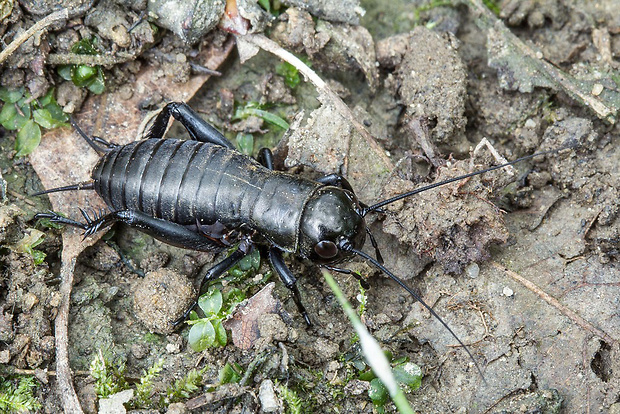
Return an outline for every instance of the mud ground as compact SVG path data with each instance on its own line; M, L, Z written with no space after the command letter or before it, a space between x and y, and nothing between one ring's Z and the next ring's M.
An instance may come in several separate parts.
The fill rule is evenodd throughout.
M313 86L303 81L292 89L277 72L278 60L264 51L242 65L235 52L188 103L233 140L238 132L255 134L254 152L261 146L275 147L276 165L310 177L336 172L347 176L360 199L368 204L415 188L489 166L497 162L484 147L473 156L471 151L484 137L508 160L570 144L577 147L517 164L512 173L500 170L413 196L388 206L385 213L368 217L387 267L418 291L469 348L484 371L484 380L447 330L402 289L364 263L350 264L371 283L363 320L371 332L395 358L405 357L423 368L423 386L407 395L414 411L429 413L620 413L619 217L620 143L618 127L561 89L534 79L532 88L509 60L496 56L488 43L488 32L473 9L464 4L429 8L425 2L365 2L366 15L345 17L292 8L272 21L267 33L284 47L305 57L350 107L386 153L379 154L329 105L321 106ZM187 328L170 333L151 333L166 324L148 313L148 301L180 301L150 293L165 285L173 292L190 291L214 255L173 248L125 226L115 226L105 237L80 255L75 271L69 327L70 363L83 411L97 412L98 404L88 366L100 349L126 363L129 376L135 379L161 358L165 365L155 391L161 391L192 368L205 368L204 384L216 384L199 392L211 396L217 393L218 373L227 362L246 369L254 361L262 361L236 399L221 398L197 412L260 412L259 388L267 379L288 385L305 402L304 412L370 413L375 410L352 362L359 358L352 329L315 265L288 258L314 326L307 328L289 293L264 263L252 280L229 282L248 288L248 298L272 281L251 306L263 313L256 338L231 338L227 346L195 353L187 345ZM62 231L43 228L32 216L51 207L45 199L25 196L41 187L27 159L12 160L13 134L6 131L1 143L0 234L2 269L0 284L0 362L5 372L33 373L43 384L36 391L46 413L61 412L55 376L54 320L61 301L58 283ZM620 86L620 22L614 0L587 5L565 0L502 3L499 14L511 33L540 52L539 58L585 82L598 82L617 96ZM182 82L194 76L184 56L191 58L193 50L168 31L155 47L133 62L105 67L111 94L127 94L138 71L155 64L161 75ZM36 77L16 54L0 78L5 86L31 85L33 93L58 80L52 71ZM97 14L90 4L74 21L85 25L52 31L51 45L61 51L65 42L96 31ZM257 118L235 119L235 104L257 101L295 126L288 133ZM39 249L47 254L45 262L35 267L31 256L15 247L35 229L46 231ZM79 115L83 96L70 85L58 84L59 103ZM359 282L343 275L337 279L354 306L359 306ZM110 25L99 29L105 44L118 49L127 39ZM114 16L125 22L133 21L144 6L136 2L129 7L114 6ZM3 34L37 14L31 9L5 23ZM152 95L143 110L156 108L168 97ZM167 135L182 136L184 130L175 123ZM144 281L142 273L168 278ZM525 56L516 65L530 68Z

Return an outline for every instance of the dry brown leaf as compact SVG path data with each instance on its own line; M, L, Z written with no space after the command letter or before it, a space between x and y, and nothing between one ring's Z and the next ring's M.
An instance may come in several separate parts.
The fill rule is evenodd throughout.
M259 323L260 318L267 314L276 312L280 307L279 301L273 296L273 290L275 283L271 282L252 297L243 305L238 307L232 318L224 322L225 327L231 331L233 342L237 347L243 350L251 349L255 342L260 338Z

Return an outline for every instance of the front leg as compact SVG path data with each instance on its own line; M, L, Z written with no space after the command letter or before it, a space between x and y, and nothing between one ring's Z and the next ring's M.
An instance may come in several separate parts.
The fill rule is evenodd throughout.
M152 126L146 136L146 138L162 138L166 130L171 115L183 124L193 140L210 143L232 149L236 147L219 131L203 119L185 103L177 102L169 102L161 111L156 118Z
M123 210L114 212L104 215L100 212L98 216L96 213L92 219L84 210L80 210L85 219L86 223L81 223L77 221L63 217L53 212L36 214L35 218L47 218L54 222L64 224L83 229L85 237L92 235L98 231L111 225L116 222L122 222L130 226L148 234L168 244L187 249L203 251L221 251L226 246L216 240L206 237L201 234L191 230L182 225L165 220L152 217L141 212L132 210Z
M296 285L297 279L286 265L283 259L281 250L275 247L270 247L268 255L273 268L284 283L286 287L292 291L294 301L305 320L308 326L312 325L306 310L301 300L300 293Z

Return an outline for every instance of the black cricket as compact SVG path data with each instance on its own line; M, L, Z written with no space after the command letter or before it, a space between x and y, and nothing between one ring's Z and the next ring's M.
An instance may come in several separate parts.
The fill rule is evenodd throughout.
M145 139L125 145L117 145L96 137L89 137L73 122L74 127L93 149L103 155L92 172L90 181L40 192L34 195L71 190L95 190L112 210L108 215L101 212L93 217L80 208L86 223L65 218L54 212L42 213L35 216L83 229L86 237L116 222L122 222L169 244L188 249L217 252L227 249L235 249L230 255L209 269L203 278L202 286L220 276L256 247L266 251L272 267L293 294L293 300L309 326L310 319L302 303L294 275L283 261L283 253L288 252L339 273L354 274L349 270L336 266L358 255L397 282L437 318L465 350L482 376L482 372L469 350L432 308L400 279L384 267L377 245L364 220L367 213L379 211L381 207L423 191L506 166L543 153L534 154L511 162L423 187L368 206L358 201L351 186L344 177L334 174L311 180L274 170L271 150L262 148L257 161L240 153L221 133L201 118L185 103L172 102L167 104L156 118ZM163 138L170 116L180 121L190 134L191 140ZM376 259L362 251L367 233L375 250ZM198 302L194 302L177 324L185 318Z

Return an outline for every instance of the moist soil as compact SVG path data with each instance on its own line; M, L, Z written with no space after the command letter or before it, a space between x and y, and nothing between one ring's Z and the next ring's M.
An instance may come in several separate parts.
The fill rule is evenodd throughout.
M325 8L311 1L307 9L284 6L264 22L267 36L304 58L344 101L378 146L374 147L309 83L265 51L242 63L236 50L188 103L234 142L254 140L249 149L256 155L260 147L273 147L276 168L311 178L332 173L345 174L360 200L368 205L416 188L461 175L526 155L567 146L571 148L518 163L511 171L502 169L417 194L366 216L387 268L407 282L467 346L485 377L441 322L388 277L359 259L345 265L367 279L367 291L350 274L337 275L339 284L367 327L394 360L406 359L421 367L421 387L406 394L416 413L539 413L620 412L620 275L618 245L620 234L620 134L614 119L601 116L552 82L528 87L512 61L496 57L487 40L489 29L465 3L435 7L419 1L363 2L364 16L351 12L353 5ZM69 319L69 360L78 397L85 412L114 412L98 400L89 367L100 352L116 364L125 364L128 383L135 384L147 369L162 360L162 371L154 381L151 404L125 409L137 412L323 412L369 413L379 411L368 396L369 381L354 331L317 267L292 255L286 256L313 324L309 328L297 310L291 293L271 270L265 257L256 272L240 271L246 278L227 276L219 287L226 293L237 287L248 297L224 323L229 343L197 352L188 345L189 327L168 324L193 301L205 270L226 256L174 248L124 225L116 225L77 259ZM3 377L34 375L40 385L34 392L44 413L62 412L55 372L55 318L62 301L59 280L62 229L48 228L32 217L51 208L47 198L27 196L43 188L27 158L14 158L15 132L2 130L0 176L0 361ZM76 2L69 25L54 28L20 48L5 63L0 81L7 88L26 86L37 99L54 85L60 106L79 117L87 91L59 78L54 66L42 64L50 53L67 52L75 41L94 36L107 51L129 50L136 56L125 63L103 65L107 93L131 97L139 71L154 67L155 76L183 84L197 75L191 60L208 44L224 44L227 34L216 28L191 46L174 33L142 22L136 32L127 30L147 7L142 1L125 5ZM538 52L537 58L583 81L602 85L591 90L592 98L620 90L620 20L614 0L585 5L570 0L506 1L496 10L509 31ZM55 8L43 1L38 9L16 2L1 26L6 43ZM203 384L179 405L158 404L167 387L194 368L202 369ZM289 122L289 131L275 125L263 116L238 116L249 102ZM222 369L228 364L249 373L240 384L220 384ZM142 91L148 98L141 101L141 116L164 105L169 97ZM38 237L37 230L46 233L36 249L47 254L38 266L23 241ZM181 125L175 121L167 136L189 138ZM494 157L485 145L473 151L484 138L499 153ZM299 397L300 411L287 395L285 389ZM515 65L529 68L528 58L521 56ZM390 401L382 409L397 412ZM74 183L69 175L59 186ZM374 252L368 240L365 251Z

